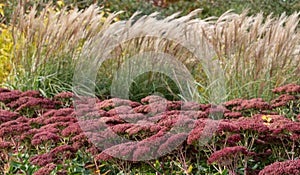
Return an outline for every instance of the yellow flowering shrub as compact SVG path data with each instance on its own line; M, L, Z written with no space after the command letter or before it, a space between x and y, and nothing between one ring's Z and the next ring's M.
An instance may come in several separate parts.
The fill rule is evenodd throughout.
M13 41L12 36L10 31L10 27L7 26L3 24L0 24L0 83L6 82L5 81L10 72L12 67L10 63L11 57L12 57Z

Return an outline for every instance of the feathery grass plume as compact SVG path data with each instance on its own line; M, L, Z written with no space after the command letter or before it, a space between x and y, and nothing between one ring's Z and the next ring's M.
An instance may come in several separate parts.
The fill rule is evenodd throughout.
M218 59L224 71L231 98L245 97L250 98L262 96L268 98L273 97L269 91L273 87L288 83L299 83L299 66L300 62L299 49L299 41L300 35L297 27L299 23L299 13L295 13L290 16L283 14L278 18L270 16L264 18L262 13L251 16L247 16L247 10L240 14L235 14L228 11L221 16L215 21L212 22L211 28L203 27L203 31L214 47L216 51Z
M170 16L162 20L157 19L157 13L156 13L136 19L136 14L127 21L120 21L109 26L109 30L105 31L89 41L83 50L82 55L85 58L89 58L94 60L82 60L83 62L82 66L77 70L85 70L86 68L84 62L96 63L92 66L97 66L101 65L100 72L105 72L104 69L106 70L106 77L100 79L104 81L107 77L115 74L122 75L117 77L118 79L117 84L120 83L120 87L131 87L126 83L129 77L127 70L138 71L138 67L133 68L129 67L131 64L140 64L140 60L136 63L130 62L132 56L145 53L164 53L169 55L185 65L187 70L194 70L194 67L200 66L195 63L199 62L192 53L196 48L190 50L185 46L190 46L193 41L189 41L189 34L194 32L188 29L188 23L200 10L196 10L188 15L177 19L178 13ZM153 66L153 72L148 72L149 74L141 76L141 84L136 89L132 88L133 91L145 90L142 94L135 98L134 96L134 92L129 93L130 99L139 100L143 97L152 94L149 90L155 82L160 82L159 87L166 84L167 80L163 78L158 80L161 75L154 73L158 65L167 67L167 65L164 58L152 57L151 55L151 61L156 62L153 64L147 59L140 59L147 62L146 65L150 65L151 69ZM167 95L176 96L177 94L174 95L175 87L174 83L178 83L178 80L188 81L189 72L181 75L177 74L178 70L174 70L178 79L173 81L173 86L167 85L165 86ZM108 50L112 52L105 56L109 59L105 60L95 60L92 58L103 58L100 56ZM176 87L182 92L189 93L188 86L184 85L181 87ZM117 72L121 66L126 67L123 72ZM94 45L98 45L102 48L93 48ZM200 51L204 47L198 44ZM188 82L188 84L194 85L194 82ZM80 82L80 74L77 81L75 82ZM126 88L118 90L124 91ZM197 43L202 42L202 40L197 42ZM132 93L134 97L130 96ZM115 42L123 41L119 43ZM87 72L88 74L93 72ZM203 73L198 72L201 73L200 78ZM144 92L149 92L149 94Z
M20 89L36 89L40 88L45 92L54 91L51 93L57 93L64 90L71 87L70 83L72 78L72 71L76 63L76 59L80 53L81 48L85 41L96 34L111 23L116 14L110 14L107 18L101 9L94 4L83 10L76 8L70 9L66 6L58 10L50 2L41 10L37 10L37 4L34 4L30 9L26 9L26 2L21 1L15 9L12 18L12 33L14 45L13 64L13 71L9 81L10 84L13 84ZM58 90L57 86L63 88Z

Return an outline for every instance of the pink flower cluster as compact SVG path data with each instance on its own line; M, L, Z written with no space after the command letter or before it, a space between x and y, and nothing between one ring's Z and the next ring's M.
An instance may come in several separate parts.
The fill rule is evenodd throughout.
M275 99L271 101L272 108L273 107L275 107L286 106L290 101L294 101L298 98L292 95L287 94L283 94L281 95Z
M34 173L34 175L44 175L49 174L55 169L56 165L52 163L50 163L45 166L39 169L39 170Z
M295 84L286 84L288 85L281 86L276 88L272 90L272 92L277 93L300 93L300 86Z
M300 161L299 159L297 160L289 160L282 162L276 162L272 164L267 166L262 170L259 173L259 175L282 175L286 174L291 175L296 175L300 174Z
M209 164L211 164L215 162L221 165L228 165L230 164L237 159L240 154L246 155L252 155L251 153L246 150L248 149L242 146L235 146L233 147L228 147L224 148L221 150L214 152L209 158L207 162Z
M0 110L0 122L3 123L8 121L13 120L19 117L19 114L17 113L5 110Z
M37 145L41 145L42 143L52 141L53 143L57 143L61 138L57 135L55 133L44 131L45 132L40 132L36 134L32 137L31 144L36 146Z

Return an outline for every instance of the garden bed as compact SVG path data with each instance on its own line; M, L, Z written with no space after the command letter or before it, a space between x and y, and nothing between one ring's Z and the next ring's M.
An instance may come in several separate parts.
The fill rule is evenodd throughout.
M234 99L217 106L212 104L200 104L192 102L174 101L169 101L157 96L147 96L139 102L114 98L103 100L86 97L79 97L69 92L63 92L51 98L43 98L38 91L29 91L23 92L16 90L0 89L1 108L0 113L0 163L1 171L5 174L123 174L212 174L216 173L223 174L299 174L300 168L299 154L300 122L300 86L294 83L272 89L276 96L272 101L267 102L260 98L250 99ZM122 142L116 141L116 136L123 138Z

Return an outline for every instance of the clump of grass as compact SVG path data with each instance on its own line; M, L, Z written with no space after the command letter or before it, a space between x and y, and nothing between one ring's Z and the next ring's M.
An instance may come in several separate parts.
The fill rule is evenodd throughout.
M207 37L213 45L217 54L217 57L221 64L224 70L231 98L246 97L250 98L259 97L271 98L270 88L282 85L288 83L299 83L300 68L299 70L300 58L299 42L300 36L298 27L299 25L299 13L295 13L290 16L283 14L279 17L273 17L270 15L265 19L262 13L251 16L247 16L247 10L241 14L236 14L228 12L224 14L216 20L210 28L204 28L203 30Z
M200 86L199 90L207 98L213 96L211 100L215 100L223 96L231 99L240 97L247 98L263 97L268 100L273 97L270 91L271 87L278 86L288 83L299 83L299 65L300 61L299 52L299 33L297 28L299 21L299 12L287 17L284 13L277 18L270 15L265 19L262 13L252 16L248 16L246 10L241 14L227 12L218 18L192 19L197 12L195 11L188 16L177 18L178 14L175 14L165 19L161 20L156 19L156 13L136 20L134 16L127 21L121 21L111 26L109 30L104 31L106 37L102 38L103 42L99 42L107 48L114 47L111 58L116 60L109 63L109 66L114 64L111 70L118 70L124 61L134 55L149 51L160 52L170 54L186 66ZM87 47L87 55L94 54L89 52L96 52L92 58L101 55L101 51L90 49ZM120 40L124 39L126 42L115 45L111 36L116 36ZM195 50L188 48L188 44L193 45ZM132 40L131 36L138 36ZM114 75L113 71L110 75Z
M47 95L69 89L75 64L76 64L76 59L80 53L82 46L87 39L92 37L101 30L109 25L114 19L115 14L105 14L102 9L94 5L84 10L79 10L76 8L70 10L67 6L59 10L49 3L40 11L37 10L37 5L33 5L28 11L25 3L20 3L15 9L11 23L14 48L14 54L12 58L14 68L9 79L8 84L16 88L24 90L29 89L39 89L45 92Z
M10 86L21 90L38 89L46 96L71 89L75 65L81 64L79 55L95 58L104 53L106 49L111 49L109 53L109 59L102 62L100 67L95 67L93 71L97 69L97 80L95 84L97 96L109 97L114 77L126 61L130 60L133 56L147 52L163 53L171 56L182 63L192 76L195 82L187 82L185 87L178 87L178 81L167 75L149 72L138 78L135 82L145 82L146 86L141 86L131 81L132 90L131 99L139 99L154 91L156 87L164 88L163 95L176 99L181 96L178 92L189 92L191 97L195 95L194 86L198 85L197 93L201 93L202 100L210 102L222 97L231 99L239 97L248 98L262 97L268 99L272 98L270 91L271 87L278 86L288 83L299 83L299 69L300 57L298 24L299 20L299 12L287 17L284 13L278 18L270 16L264 19L263 14L248 16L246 11L240 14L228 12L217 18L193 19L199 10L193 12L186 16L178 18L179 12L164 19L157 19L157 13L142 17L137 19L136 14L126 21L120 21L112 24L118 13L106 16L99 7L93 5L86 9L81 11L77 9L68 10L67 7L57 10L49 4L39 12L34 5L29 11L25 11L25 4L19 4L14 13L12 23L12 34L14 43L13 70L8 82ZM102 48L91 48L95 43L100 44ZM174 76L184 77L189 75L179 75L175 72ZM113 43L119 39L124 41L120 43ZM163 63L158 60L157 64ZM134 93L138 93L135 98Z
M75 72L78 73L75 82L79 82L88 76L93 77L94 71L88 72L82 72L83 74L79 75L82 70L94 70L102 66L105 70L100 70L107 73L107 69L111 78L116 78L122 84L133 77L130 73L135 76L150 68L147 75L142 77L146 78L146 84L151 85L144 88L139 87L147 93L138 95L137 99L148 95L152 90L150 88L155 86L154 82L165 82L155 85L158 86L165 85L166 92L165 96L171 96L177 98L179 94L173 93L176 91L187 93L191 90L191 94L187 94L188 97L193 97L195 88L194 80L191 73L192 71L195 78L199 77L199 80L206 80L207 76L203 71L203 66L201 62L210 62L208 55L204 55L208 60L197 59L193 49L205 50L207 46L204 38L195 44L198 48L189 47L195 43L189 42L190 36L194 31L192 30L186 31L189 21L200 11L197 10L184 17L178 18L179 13L172 15L165 19L157 19L158 14L156 13L137 19L135 15L127 21L120 21L110 25L108 29L103 31L96 37L91 39L84 48L81 57L80 65ZM173 80L173 84L165 78L162 77L165 76ZM102 58L104 57L108 58L104 60L95 60L95 58ZM120 69L126 72L118 73ZM161 73L160 75L152 72L157 72ZM139 81L144 82L141 78ZM132 84L125 85L127 87Z

